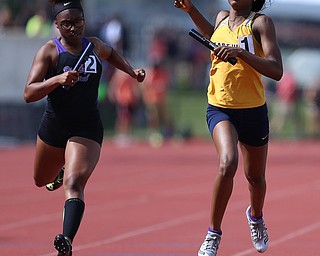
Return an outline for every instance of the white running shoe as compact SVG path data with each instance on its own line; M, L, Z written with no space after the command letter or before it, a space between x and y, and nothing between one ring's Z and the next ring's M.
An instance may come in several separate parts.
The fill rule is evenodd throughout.
M208 232L203 243L202 244L198 253L198 256L215 256L217 255L217 251L220 243L221 237L219 234L214 233L210 231L208 231Z
M269 237L268 236L267 229L265 226L265 224L263 218L260 220L256 222L251 220L250 216L250 212L251 206L249 206L246 211L246 214L250 229L252 242L254 246L259 253L261 253L265 252L268 248Z

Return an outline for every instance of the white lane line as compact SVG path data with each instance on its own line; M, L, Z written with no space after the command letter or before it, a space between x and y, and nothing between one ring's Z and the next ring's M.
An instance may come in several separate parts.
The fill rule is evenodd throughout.
M307 191L309 192L314 189L319 189L320 180L316 180L312 183L308 183L296 185L291 187L271 192L268 194L267 199L269 201L274 201L282 199L287 197L291 197L294 195L298 195ZM8 231L14 229L18 229L23 227L30 226L47 222L51 222L61 218L62 215L57 213L53 214L49 214L35 217L0 225L0 231ZM144 195L133 200L125 200L116 202L109 204L108 209L109 210L119 209L123 207L127 207L129 205L139 205L144 204L148 202L148 198ZM238 201L228 206L229 211L237 209L241 209L248 200L244 200ZM100 211L100 205L95 205L90 208L86 211L91 212Z
M198 212L198 213L161 223L128 232L117 236L76 247L73 249L78 250L83 250L83 249L96 247L102 245L108 244L125 239L131 237L156 231L162 229L171 227L208 217L208 213L202 212ZM293 194L300 194L306 191L310 192L312 190L318 187L319 183L319 179L314 181L315 182L296 185L289 188L274 191L268 195L268 201L274 201L288 197L292 197ZM41 223L47 222L57 218L61 218L61 215L57 214L50 214L28 219L23 221L15 222L3 225L0 226L0 230L9 230L26 226L30 226ZM283 240L285 236L285 238L293 236L297 236L296 232L298 232L299 236L310 232L309 229L304 228L288 234L270 244L270 245L276 245L284 242L291 239ZM237 210L241 208L248 200L242 200L230 205L229 210ZM145 203L146 198L139 198L135 200L129 200L132 205ZM235 254L238 256L242 255L246 255L255 251L254 249L249 249L241 253L246 253L241 255ZM122 208L123 202L118 204L113 208ZM93 210L97 210L101 206L97 205L90 209ZM317 223L307 227L314 227L318 228L319 223ZM50 256L54 254L44 254L43 256Z
M73 251L79 251L81 250L93 248L105 245L133 237L145 234L154 232L160 230L177 226L195 221L197 221L207 216L207 212L200 212L200 213L189 215L184 217L178 218L160 223L135 230L125 233L103 240L98 241L77 246L73 248ZM50 256L54 255L51 253L41 255L39 256Z
M40 224L45 223L53 222L57 220L62 219L62 211L61 209L61 214L57 213L41 215L40 216L36 216L32 218L27 218L20 221L11 222L9 223L0 225L0 231L6 231L23 228L24 227L36 225ZM145 196L141 196L132 200L123 200L115 202L108 204L108 206L107 210L109 211L119 209L130 206L138 206L144 204L148 202L146 197ZM99 203L98 205L94 205L90 207L91 208L86 211L92 213L101 211L101 206Z

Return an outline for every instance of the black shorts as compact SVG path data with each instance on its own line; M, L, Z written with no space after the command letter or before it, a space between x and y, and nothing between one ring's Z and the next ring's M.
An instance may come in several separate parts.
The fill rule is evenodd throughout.
M65 148L68 140L72 137L81 137L89 139L95 141L101 145L103 140L103 126L98 111L91 114L93 115L88 115L89 118L82 118L75 120L76 119L71 120L65 117L57 116L53 111L46 109L46 110L42 118L38 132L38 136L47 144L52 146L61 148Z
M234 126L238 134L239 140L241 142L251 146L261 146L267 144L269 140L269 126L268 111L266 103L262 106L254 108L240 109L231 109L216 107L212 105L208 104L206 118L207 116L207 123L211 134L212 134L215 126L220 122L226 120L230 121Z

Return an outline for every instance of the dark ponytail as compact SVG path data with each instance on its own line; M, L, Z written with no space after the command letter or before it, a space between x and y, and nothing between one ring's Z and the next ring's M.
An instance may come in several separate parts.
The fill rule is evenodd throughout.
M254 0L253 3L252 7L252 11L257 12L261 11L263 8L264 10L264 8L266 4L266 0ZM267 0L269 3L270 5L270 0Z

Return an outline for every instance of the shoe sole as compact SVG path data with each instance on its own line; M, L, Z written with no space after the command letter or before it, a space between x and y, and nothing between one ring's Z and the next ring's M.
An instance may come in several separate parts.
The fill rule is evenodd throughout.
M46 189L49 191L54 191L61 187L63 184L64 168L64 166L60 171L59 173L53 182L49 183L46 185Z
M46 185L46 189L49 191L54 191L61 187L63 184L62 180L61 182L53 182Z
M60 253L57 255L66 256L72 256L72 247L70 243L62 234L58 234L55 238L54 241L54 245L55 249Z

